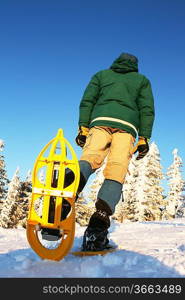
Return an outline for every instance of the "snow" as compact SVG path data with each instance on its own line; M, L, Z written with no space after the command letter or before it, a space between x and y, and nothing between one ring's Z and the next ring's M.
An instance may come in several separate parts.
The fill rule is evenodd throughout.
M119 278L165 278L185 277L185 218L177 218L177 219L153 222L129 222L119 223L113 220L109 233L110 242L119 246L115 252L104 255L106 256L77 257L69 253L63 260L59 261L42 260L30 247L27 241L25 229L21 228L15 229L6 229L0 228L0 277L32 277L36 278L40 277L57 278ZM74 243L71 251L79 250L82 242L83 233L86 227L80 227L76 222L76 231Z

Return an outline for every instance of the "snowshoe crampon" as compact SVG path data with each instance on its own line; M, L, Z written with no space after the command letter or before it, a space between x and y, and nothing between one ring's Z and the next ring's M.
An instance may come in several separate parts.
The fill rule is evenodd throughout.
M73 255L78 256L84 256L103 255L113 252L117 249L117 245L110 244L108 238L107 239L108 230L104 228L104 229L89 227L88 226L84 233L83 242L82 246L80 251L75 251L71 252Z
M60 260L68 253L72 246L75 232L75 200L80 178L80 171L77 157L70 143L64 138L62 129L59 129L56 137L49 142L42 150L38 156L35 163L32 176L32 196L30 201L29 212L27 223L27 238L30 245L35 252L43 259ZM44 242L44 238L50 241L57 241L55 247L50 247ZM69 179L71 180L66 180L66 174L70 174Z
M74 251L70 253L76 256L82 256L80 257L89 256L102 255L102 256L107 254L110 253L115 252L117 250L117 246L113 245L108 245L105 249L96 251L84 251L82 250L78 251Z

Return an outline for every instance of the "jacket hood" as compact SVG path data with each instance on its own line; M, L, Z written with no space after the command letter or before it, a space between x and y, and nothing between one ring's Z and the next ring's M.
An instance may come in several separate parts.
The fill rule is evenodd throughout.
M122 73L134 72L138 72L138 59L134 55L126 53L122 53L113 63L110 68L111 69L117 72Z

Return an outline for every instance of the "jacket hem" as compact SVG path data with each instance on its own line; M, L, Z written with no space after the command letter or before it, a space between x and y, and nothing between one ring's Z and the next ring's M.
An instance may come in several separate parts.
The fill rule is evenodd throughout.
M134 130L136 135L138 135L138 132L135 126L132 124L126 121L120 119L108 117L98 117L94 119L93 119L90 124L90 126L92 126L91 124L95 122L108 122L109 124L112 123L112 124L117 123L121 125L129 127L133 130Z

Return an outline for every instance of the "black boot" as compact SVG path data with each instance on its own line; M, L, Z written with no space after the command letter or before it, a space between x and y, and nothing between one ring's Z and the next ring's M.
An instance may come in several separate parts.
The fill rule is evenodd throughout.
M108 233L108 229L110 226L110 221L109 217L112 213L109 207L108 206L104 201L99 199L96 204L96 212L94 212L90 219L89 224L84 234L82 247L82 251L100 251L109 248L109 241L107 237ZM100 208L102 209L97 209Z

